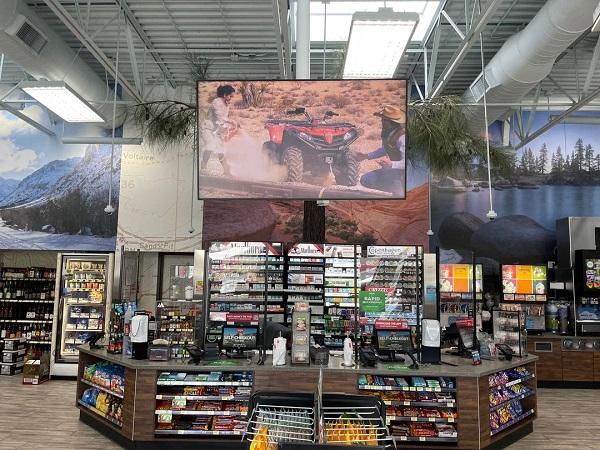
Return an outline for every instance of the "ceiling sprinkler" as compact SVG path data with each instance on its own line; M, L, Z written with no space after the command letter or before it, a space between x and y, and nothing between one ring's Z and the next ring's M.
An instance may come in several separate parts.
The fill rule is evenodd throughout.
M487 214L486 215L487 218L492 221L496 219L497 217L497 213L493 210L489 210Z

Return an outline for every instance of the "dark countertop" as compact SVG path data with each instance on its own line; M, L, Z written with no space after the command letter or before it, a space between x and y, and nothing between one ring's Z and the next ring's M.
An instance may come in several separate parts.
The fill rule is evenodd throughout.
M397 367L399 363L391 363L379 362L376 367L357 367L348 368L341 365L343 358L330 355L329 365L325 370L329 372L353 372L357 374L400 375L421 376L472 377L476 378L536 361L539 357L531 355L520 358L514 357L512 361L490 360L482 360L482 364L477 366L471 364L471 360L449 355L443 355L441 360L457 365L423 365L417 370L406 370L388 367L392 364ZM271 357L267 356L267 362L263 365L257 365L254 357L252 361L244 360L233 360L239 364L231 366L221 366L205 364L195 365L190 364L185 361L160 361L136 360L119 355L110 354L103 350L90 349L88 343L79 347L79 351L132 369L183 372L219 371L236 370L279 372L292 371L318 371L321 367L316 365L304 366L298 365L272 366Z

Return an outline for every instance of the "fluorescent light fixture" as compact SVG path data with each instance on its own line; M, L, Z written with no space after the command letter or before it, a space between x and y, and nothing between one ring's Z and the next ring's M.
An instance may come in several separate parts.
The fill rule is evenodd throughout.
M591 30L591 32L599 32L600 30L600 5L598 5L598 6L594 12L594 21Z
M64 82L60 81L56 82L52 81L36 81L34 82L23 82L19 85L21 89L45 107L64 120L68 122L104 122L104 118L97 113L90 105L90 104L79 95Z
M353 16L344 64L343 78L347 79L366 78L389 78L393 77L399 62L413 34L419 19L418 13L401 13L395 12L390 8L381 8L376 12L357 12Z
M437 16L441 2L437 0L388 0L387 2L379 1L336 1L327 2L327 42L347 42L354 12L375 12L381 7L387 6L398 12L413 12L419 14L419 21L410 42L420 42L424 39ZM325 13L324 3L320 1L311 1L311 42L323 42L323 36Z

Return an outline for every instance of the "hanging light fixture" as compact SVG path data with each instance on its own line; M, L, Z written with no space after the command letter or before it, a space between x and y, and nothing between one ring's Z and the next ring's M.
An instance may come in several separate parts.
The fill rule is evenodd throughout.
M390 8L381 8L376 12L357 12L353 14L344 63L343 78L347 79L368 78L392 78L419 21L419 15L415 13L395 12Z
M105 119L85 100L63 81L30 81L20 83L19 87L25 92L49 110L67 122L103 123Z

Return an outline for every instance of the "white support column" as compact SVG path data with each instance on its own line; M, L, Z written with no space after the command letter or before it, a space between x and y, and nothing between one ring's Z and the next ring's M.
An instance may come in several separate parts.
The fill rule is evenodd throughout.
M310 79L310 0L297 0L296 23L296 79Z

